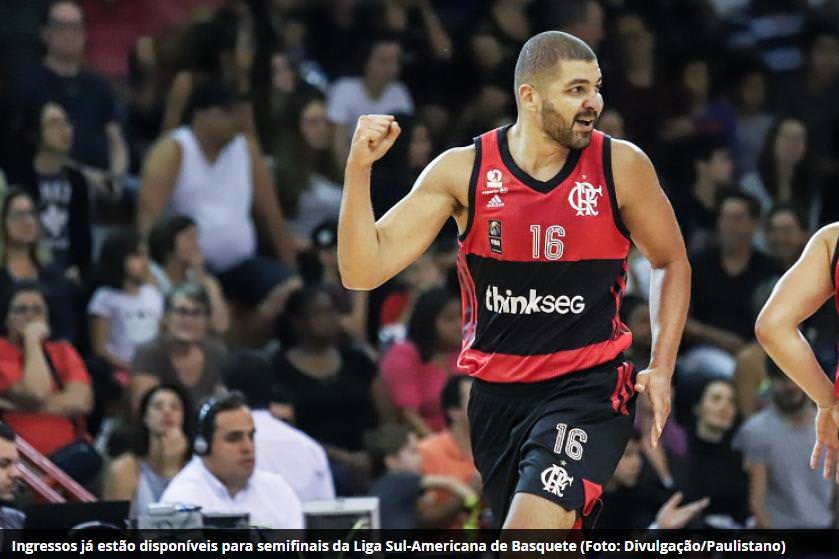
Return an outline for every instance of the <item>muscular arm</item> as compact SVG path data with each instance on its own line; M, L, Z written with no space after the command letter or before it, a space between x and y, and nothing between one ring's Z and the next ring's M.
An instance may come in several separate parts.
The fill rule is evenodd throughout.
M655 423L651 429L651 443L656 446L670 411L670 384L686 319L690 296L691 272L683 240L671 206L660 186L654 168L646 155L633 145L616 139L612 148L616 193L623 221L637 247L650 262L652 269L649 298L652 330L652 347L650 363L647 369L638 374L637 390L648 393L654 411Z
M361 120L355 133L346 171L338 234L338 255L340 272L343 284L350 289L368 290L377 287L400 272L423 253L433 241L448 218L464 207L474 155L474 148L457 148L449 150L433 160L420 175L410 193L393 207L379 221L375 221L370 195L370 175L373 161L381 157L395 140L398 130L364 130ZM368 136L374 136L378 131L379 141L386 140L385 134L393 135L388 146L368 147Z
M683 240L671 206L660 186L654 169L648 158L636 147L626 142L615 140L612 148L616 189L622 218L635 244L650 262L653 269L650 288L650 309L652 325L652 353L650 368L665 371L672 376L678 349L686 319L690 296L690 269Z
M139 192L137 222L141 234L148 234L155 222L159 218L170 198L179 172L181 161L181 151L177 142L171 138L165 138L157 143L148 154L142 169L142 185Z
M759 342L777 365L806 392L808 396L822 408L832 407L835 399L832 385L819 364L810 346L799 329L800 324L818 310L833 293L831 262L833 249L839 236L839 225L833 224L818 231L807 245L801 257L780 279L757 319L755 332Z

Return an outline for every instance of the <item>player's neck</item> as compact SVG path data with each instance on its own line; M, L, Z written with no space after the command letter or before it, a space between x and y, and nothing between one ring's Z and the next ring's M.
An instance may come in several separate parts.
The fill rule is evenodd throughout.
M510 153L517 165L528 174L538 180L547 180L556 175L565 163L570 152L569 148L559 145L540 129L521 120L520 120L507 131L507 141Z

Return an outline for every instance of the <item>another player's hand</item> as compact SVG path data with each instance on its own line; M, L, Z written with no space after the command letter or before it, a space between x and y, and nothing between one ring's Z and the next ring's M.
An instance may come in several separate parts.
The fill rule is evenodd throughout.
M815 420L816 439L810 459L810 467L815 471L824 454L823 471L823 478L828 479L834 479L835 483L839 484L839 468L835 468L836 460L839 455L839 401L828 408L818 408Z
M635 389L639 394L647 394L650 401L654 416L654 421L651 427L650 440L653 447L657 447L658 442L671 410L671 373L661 368L650 368L637 373Z
M383 157L395 142L401 131L400 127L392 115L362 115L358 120L351 144L347 164L363 168L370 167L374 162Z

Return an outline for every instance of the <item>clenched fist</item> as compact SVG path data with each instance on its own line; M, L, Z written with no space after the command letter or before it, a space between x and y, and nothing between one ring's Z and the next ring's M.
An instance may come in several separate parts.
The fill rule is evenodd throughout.
M359 167L369 167L389 150L401 132L399 125L392 115L362 115L358 120L351 144L350 152L348 158L348 165Z

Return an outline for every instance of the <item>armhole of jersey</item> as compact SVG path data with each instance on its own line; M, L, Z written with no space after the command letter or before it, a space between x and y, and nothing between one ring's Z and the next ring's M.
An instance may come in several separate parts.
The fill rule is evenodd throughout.
M467 223L465 229L458 239L462 242L466 239L471 229L474 217L475 209L475 200L478 176L481 167L482 145L482 137L478 136L474 141L475 151L475 156L469 182L468 193Z
M837 241L834 243L834 247L833 254L831 260L831 274L832 284L834 288L834 292L836 291L837 283L837 263L839 263L839 237L837 237Z
M611 144L611 138L604 134L603 139L603 170L605 177L608 192L612 208L612 213L615 224L620 233L629 240L631 240L631 236L622 219L617 199L612 169Z

